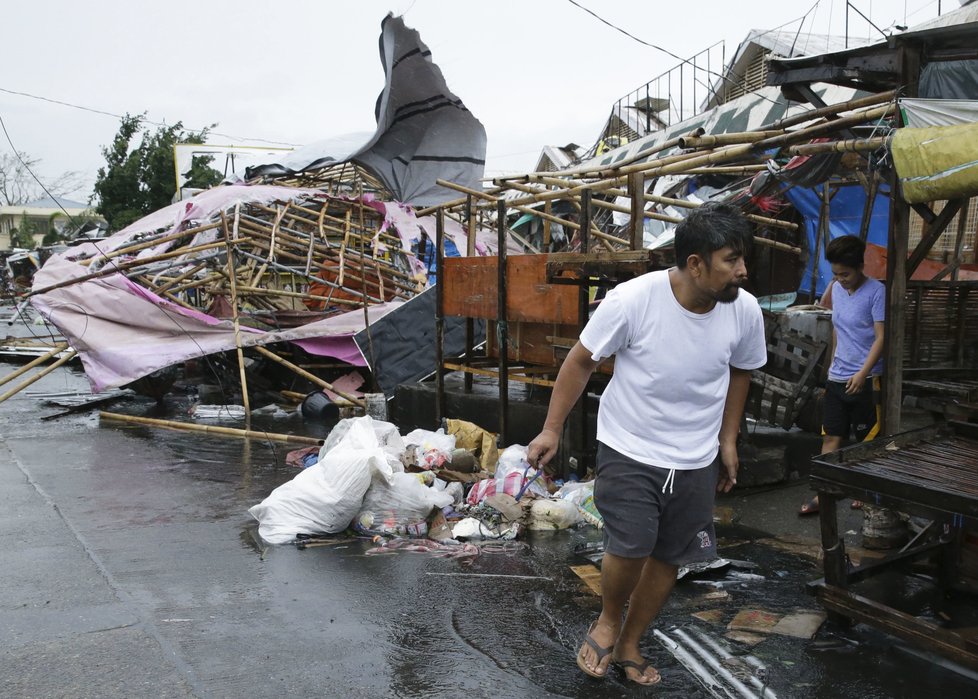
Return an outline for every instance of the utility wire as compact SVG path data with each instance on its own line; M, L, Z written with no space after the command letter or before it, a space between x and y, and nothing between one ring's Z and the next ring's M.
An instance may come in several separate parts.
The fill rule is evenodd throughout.
M110 116L117 119L121 119L125 116L106 111L79 105L55 99L0 87L0 92L25 97L85 111L101 115ZM258 138L244 137L212 131L208 131L212 135L234 140L259 142L274 145L282 145L298 147L302 144L289 143ZM165 123L142 118L145 123L156 126L167 127ZM201 131L204 129L194 129L186 126L189 131Z

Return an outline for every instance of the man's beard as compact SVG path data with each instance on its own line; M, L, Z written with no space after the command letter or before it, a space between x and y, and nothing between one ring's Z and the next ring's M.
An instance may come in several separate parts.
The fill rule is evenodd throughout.
M714 295L715 300L720 303L732 303L737 299L741 286L736 284L729 284Z

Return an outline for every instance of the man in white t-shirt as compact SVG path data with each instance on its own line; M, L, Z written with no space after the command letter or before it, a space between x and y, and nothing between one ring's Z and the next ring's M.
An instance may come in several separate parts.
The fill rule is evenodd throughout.
M561 367L553 392L544 428L527 449L532 464L546 464L557 451L564 422L600 361L615 355L614 375L601 398L598 416L595 502L604 519L605 554L602 563L602 613L589 629L576 661L582 671L595 678L604 678L611 663L620 668L628 680L647 686L659 682L659 673L641 656L639 642L670 594L680 565L716 557L713 506L716 491L728 492L736 482L738 463L736 440L750 383L750 371L766 364L766 348L762 314L756 299L742 288L748 277L744 259L752 244L752 229L737 207L711 203L694 210L675 230L676 268L649 273L616 286L601 303Z

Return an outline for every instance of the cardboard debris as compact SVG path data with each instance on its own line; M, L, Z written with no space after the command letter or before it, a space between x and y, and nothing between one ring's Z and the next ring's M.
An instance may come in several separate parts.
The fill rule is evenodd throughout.
M588 586L595 595L601 596L601 581L600 583L601 571L596 566L588 564L586 565L570 566L571 570Z
M713 624L720 624L725 613L725 611L721 609L714 609L712 610L706 610L698 612L693 612L692 616L703 621Z
M756 645L768 637L765 635L737 630L731 630L724 636L727 638L736 642L751 646Z
M727 628L731 630L739 630L752 632L769 633L780 620L782 615L758 609L743 609L737 613L728 625Z
M805 639L811 639L827 617L827 613L816 611L803 611L784 616L771 630L771 633Z

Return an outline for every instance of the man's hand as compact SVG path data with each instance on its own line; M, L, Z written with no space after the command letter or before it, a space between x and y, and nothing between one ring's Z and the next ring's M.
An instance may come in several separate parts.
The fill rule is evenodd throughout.
M717 492L727 493L736 485L736 478L739 467L739 458L737 453L736 442L729 442L720 444L720 453L721 463L718 476Z
M527 461L535 468L542 468L551 460L556 453L560 440L560 434L552 429L544 428L539 435L532 440L528 446L527 451Z

